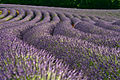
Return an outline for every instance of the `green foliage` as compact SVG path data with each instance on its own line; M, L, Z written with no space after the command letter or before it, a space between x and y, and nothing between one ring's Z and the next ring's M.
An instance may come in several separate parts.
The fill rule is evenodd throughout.
M63 7L76 8L88 8L92 9L90 8L99 9L115 9L120 8L120 0L0 0L0 3L15 4L20 4L29 5L27 4L31 5L46 6Z
M0 11L0 16L2 13L2 11Z

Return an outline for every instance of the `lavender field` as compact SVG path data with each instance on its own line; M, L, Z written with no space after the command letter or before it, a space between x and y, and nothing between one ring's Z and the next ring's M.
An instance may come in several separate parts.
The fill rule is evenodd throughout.
M90 9L92 10L86 9L64 8L47 7L39 6L18 5L4 4L0 4L0 80L120 80L120 10L106 10Z

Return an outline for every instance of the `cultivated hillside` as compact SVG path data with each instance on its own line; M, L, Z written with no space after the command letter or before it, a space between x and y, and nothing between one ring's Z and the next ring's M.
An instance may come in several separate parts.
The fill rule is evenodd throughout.
M0 80L6 80L10 79L21 80L32 80L30 79L37 80L119 80L120 78L120 10L103 10L87 9L63 8L39 6L18 5L4 4L0 4Z

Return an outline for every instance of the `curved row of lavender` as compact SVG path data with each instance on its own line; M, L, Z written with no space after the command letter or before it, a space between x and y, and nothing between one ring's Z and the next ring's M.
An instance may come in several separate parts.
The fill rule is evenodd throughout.
M120 80L120 14L120 10L98 10L66 9L49 7L35 6L27 6L23 5L23 6L19 5L1 4L0 10L3 14L0 14L0 80L17 79L23 80L23 79L27 80L31 79L52 80L94 80Z

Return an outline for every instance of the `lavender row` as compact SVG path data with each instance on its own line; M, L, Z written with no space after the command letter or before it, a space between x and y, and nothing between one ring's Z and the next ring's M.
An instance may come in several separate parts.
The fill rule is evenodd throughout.
M74 17L74 15L68 13L64 13L66 17L70 19L71 21L72 28L73 26L74 28L76 24L82 20L78 19L80 18Z
M73 15L69 13L63 13L65 16L69 18L73 18Z
M54 46L57 45L58 43L51 43L57 39L58 34L57 36L56 35L54 40L51 40L51 36L49 34L47 34L48 32L46 32L47 30L46 27L44 26L43 27L41 26L41 28L39 29L39 28L37 28L34 30L33 29L28 32L24 34L24 36L23 36L23 41L27 42L28 44L33 45L39 49L45 49L49 51L50 50L50 52L53 51L52 53L54 52L55 53L54 55L56 55L57 56L57 58L60 58L61 59L63 57L67 58L68 55L66 57L65 54L67 54L66 51L68 51L68 50L66 50L64 52L61 52L61 49L59 49L59 47L61 48L61 46L58 45L58 46ZM84 51L78 51L78 52L83 52L83 54L86 54L84 52L90 49L89 48L92 49L94 52L90 54L97 53L100 54L100 56L96 54L98 56L98 58L100 57L101 58L100 60L104 59L104 57L102 57L102 58L100 56L102 55L104 55L104 54L107 55L107 54L114 55L114 56L119 56L119 52L120 50L115 50L113 49L113 51L111 51L111 49L109 48L108 49L107 48L105 49L105 47L102 48L97 46L95 47L93 46L93 44L90 44L86 42L79 41L79 42L82 42L82 44L78 46L81 46L81 48L77 50L86 49ZM54 34L55 32L60 31L61 32L61 34L65 34L65 33L61 32L62 30L61 29L66 30L66 34L69 30L68 29L64 29L64 28L67 28L67 27L62 27L63 25L62 25L63 23L61 23L61 25L59 26L57 25L57 27L55 27ZM77 62L78 60L76 61L77 58L76 57L75 58L72 57L72 58L69 59L64 59L64 62L65 60L68 60L68 62L66 62L66 63L70 64L70 65L73 65L73 64L71 64L72 61L73 61L73 63L75 63L74 61L76 61ZM101 76L97 76L100 74L96 75L96 77L94 77L95 78L99 77L99 78L102 78L102 79L105 78L103 75L105 74L101 74ZM63 44L65 44L66 47L64 47L62 46L63 49L66 49L66 47L68 47L69 48L68 46L66 46L67 44L64 43ZM84 66L82 70L86 70L86 68L88 68L87 66L86 68ZM113 76L113 78L116 78L116 76L114 74L112 75ZM72 68L75 67L76 69L77 67L75 67L75 64L74 64L74 66L72 66ZM94 72L91 72L91 74L88 74L90 76L92 73L94 73ZM98 73L99 72L99 69L98 69L98 72L95 72L95 73ZM45 39L46 37L49 37L49 38ZM73 43L73 42L69 42L69 43ZM76 55L72 55L72 56L76 56ZM82 56L78 57L78 59ZM114 63L114 60L113 61L112 64ZM105 64L108 65L107 62ZM74 44L74 45L77 45L78 43L77 44ZM97 65L100 66L101 64ZM68 28L71 28L68 26ZM60 30L60 27L62 27ZM69 41L69 40L66 40L66 41ZM85 43L86 43L86 46L85 46ZM85 46L85 47L82 47L82 46ZM119 60L116 60L116 61L119 61ZM92 64L93 61L90 64ZM89 73L85 71L86 73ZM118 74L118 72L115 73ZM72 40L74 41L75 39ZM70 32L72 32L71 30ZM32 35L30 35L32 33ZM29 34L30 36L28 36ZM73 54L75 54L74 52ZM117 78L119 78L118 76ZM70 53L71 51L69 52ZM65 53L65 54L62 54ZM67 63L70 62L70 63ZM116 62L119 63L119 62ZM116 64L119 65L119 64ZM59 43L59 44L61 44ZM92 45L90 46L90 45ZM103 53L105 53L103 54ZM72 60L72 59L74 59ZM100 62L98 61L98 62ZM101 63L102 63L103 61ZM80 63L82 63L80 62ZM90 77L90 78L92 78ZM65 24L66 24L66 23ZM70 24L69 24L70 25ZM65 25L64 25L65 26ZM67 25L66 25L67 26ZM58 28L57 27L58 27ZM71 27L72 28L72 27ZM42 29L43 28L43 29ZM68 35L69 36L69 35ZM53 36L54 37L54 36ZM78 39L77 40L78 40ZM50 41L49 40L50 40ZM63 40L62 40L63 41ZM55 45L54 44L55 44ZM89 44L89 45L88 44ZM70 45L69 45L70 46ZM72 45L73 46L73 45ZM73 49L74 50L74 49ZM87 53L87 52L86 53ZM87 63L87 62L86 63ZM77 64L76 64L77 65ZM85 65L85 64L84 64ZM85 68L85 69L84 68ZM102 68L101 68L102 69ZM96 69L95 69L96 70ZM106 70L105 70L106 71ZM108 70L109 71L109 70ZM118 70L119 71L119 70ZM103 77L102 77L103 76Z
M56 12L53 12L49 11L49 15L50 14L52 19L51 20L50 22L52 23L56 23L55 24L59 22L60 22L60 18L58 16Z
M19 21L15 21L17 22L11 22L13 23L9 22L5 24L0 24L2 30L3 27L4 28L8 27L15 26L19 25L21 22ZM24 12L21 12L22 18L25 16L26 18L24 10L20 10ZM21 18L21 17L20 16L20 18Z
M96 25L103 28L111 30L118 32L120 32L120 26L116 25L112 25L102 20L98 20L95 24Z
M93 21L95 20L90 19L89 16L84 17L86 16L82 16L80 20L83 21L88 22L92 24L96 23Z
M27 13L25 18L20 21L21 22L25 22L31 20L31 19L33 16L33 11L29 9L25 11L27 12Z
M55 28L55 27L57 24L57 22L58 24L60 20L59 17L55 14L53 14L57 16L50 16L54 18L53 19L51 22L47 22L43 24L39 23L38 22L37 26L34 26L33 28L23 32L24 34L23 35L23 39L25 39L29 40L29 42L33 40L34 39L30 37L32 36L26 37L32 33L35 33L32 35L38 36L42 36L49 35L47 36L53 35L54 32L53 32ZM44 21L44 20L43 19L43 21ZM40 25L38 25L38 24L39 24Z
M25 11L23 9L17 8L16 10L15 8L17 15L17 16L12 19L12 20L9 21L11 22L16 22L22 19L25 15Z
M114 31L108 30L94 25L89 22L80 21L78 18L72 18L72 21L74 25L71 25L76 29L77 29L86 33L90 33L92 35L93 34L97 35L96 34L99 36L100 34L103 38L102 42L103 40L102 46L105 42L105 46L107 42L107 46L109 43L113 43L113 44L112 48L113 47L117 46L115 47L119 46L119 39L120 41L119 37L119 33ZM64 33L65 32L60 31L62 34L66 36ZM60 25L58 30L60 30L60 26L61 27ZM109 40L111 41L106 41L106 39ZM62 27L64 31L65 28ZM68 32L69 32L69 30L65 30ZM112 36L113 37L115 38L113 40ZM100 42L101 43L96 43L98 44L102 43ZM64 27L66 27L65 25ZM69 33L68 35L70 35ZM111 39L112 38L112 41ZM116 40L118 41L115 41Z
M106 46L111 47L117 47L118 44L119 46L119 42L120 38L119 40L119 34L114 32L113 31L114 35L112 34L111 34L112 35L117 37L112 38L114 37L111 36L107 36L105 36L102 32L103 35L89 34L88 32L86 33L81 31L75 30L77 29L72 28L72 25L68 23L62 22L64 23L61 23L57 24L55 29L54 30L53 36L54 35L62 35L67 37L71 37L75 38L75 37L79 39L85 40L89 42L94 42L92 43L96 44L100 46L104 46L102 45ZM84 25L86 24L81 24ZM90 29L85 29L88 30ZM104 33L106 34L105 31ZM86 25L85 27L87 27ZM83 26L82 28L84 28ZM110 35L109 34L107 35Z
M120 26L120 20L117 20L111 24L116 25Z
M39 33L41 31L42 33L42 26L41 27L42 23L41 25L42 21L41 20L41 24L40 22L36 24L35 25L33 21L35 20L31 21L30 21L25 24L24 24L17 26L15 26L4 30L7 30L12 33L12 32L17 35L21 34L19 33L22 32L22 34L30 30L31 31L33 27L33 30L36 29L39 31ZM55 13L52 15L53 16L53 17L53 20L49 23L44 24L42 25L47 27L46 28L46 32L48 27L48 33L50 29L51 32L54 27L53 25L57 24L59 22L59 18L58 17ZM40 31L39 30L39 29L36 28L40 27L41 29ZM43 21L45 21L44 18ZM43 27L44 29L45 27ZM53 15L54 15L56 16L54 16ZM36 32L37 32L37 31L36 30ZM44 32L43 31L43 33L44 33ZM49 32L49 34L50 34L50 33Z
M22 23L19 21L14 22L12 26L8 25L9 26L5 29L2 29L3 31L6 30L14 34L18 35L20 32L33 27L34 25L35 27L35 23L42 18L40 17L42 16L40 11L36 11L35 9L35 14L36 14L34 19L33 17L33 20L26 22L22 21L24 22ZM18 23L19 23L19 24L18 25ZM21 24L21 25L20 26L20 24ZM5 26L6 26L6 25L5 24Z
M34 33L30 36L28 38L26 37L27 36L23 37L23 41L27 42L30 45L32 45L38 49L44 49L52 53L56 58L61 59L73 69L77 69L77 71L83 70L85 75L89 76L90 79L103 79L107 77L112 76L111 79L119 79L119 76L115 76L119 74L119 70L120 66L119 61L120 63L119 56L120 56L119 53L120 50L112 49L103 47L99 47L89 43L88 42L76 39L64 37L65 36L52 36L54 37L49 36L39 35L35 35L35 32L31 32ZM107 68L106 70L107 65L111 65L108 67L112 67L112 70L116 69L115 71L111 71L110 68ZM105 75L104 76L104 72L107 73L111 72L109 73L111 74ZM103 65L105 67L101 68L99 68ZM27 41L26 38L29 39ZM114 73L110 73L112 72L114 72ZM111 64L113 64L113 67L112 65ZM106 57L107 56L109 57ZM108 61L110 62L107 62Z
M60 20L64 22L64 21L72 23L70 22L72 21L63 14L64 13L56 12L58 15L60 19Z
M28 10L26 14L26 11L24 14L24 18L21 20L11 23L5 24L1 24L2 29L3 28L6 28L11 27L9 28L17 26L22 24L22 25L26 24L30 24L28 22L30 21L27 21L31 19L32 19L33 15L33 12L30 10ZM34 23L29 22L32 24ZM31 21L32 21L33 20L31 20Z
M30 21L29 22L37 23L41 18L42 16L40 11L38 10L33 10L34 14L34 18Z
M9 35L11 34L8 32L5 33L7 34L2 33L5 35L0 35L0 41L5 43L2 43L3 46L0 46L1 49L2 47L2 52L0 52L0 71L0 78L1 80L16 79L32 79L36 78L37 79L54 80L58 79L61 80L81 80L83 77L81 72L78 73L74 68L74 70L70 70L68 65L64 64L63 65L63 61L56 59L50 54L44 50L38 50L34 48L33 47L26 44L21 41L13 35ZM85 77L84 80L88 78L86 77Z
M0 15L0 19L1 19L8 15L8 13L7 9L0 9L2 10L2 14Z
M75 27L74 28L84 32L87 33L100 35L105 36L111 36L115 37L119 36L120 33L106 29L99 27L88 22L80 21L75 25Z
M75 28L79 30L84 32L94 34L92 33L97 34L98 34L110 36L118 36L119 34L119 32L112 31L108 29L108 30L104 28L97 26L96 26L98 19L94 22L96 24L90 24L92 23L88 21L84 21L83 18L85 17L81 18L79 21L79 18L72 18L72 21L74 25L74 29ZM119 28L119 26L113 25L114 26L116 27L114 28ZM101 25L103 25L102 22ZM109 23L108 23L109 25L111 24ZM110 25L109 27L111 28ZM77 24L77 25L76 26L76 24Z
M13 9L8 9L8 15L2 19L1 18L0 22L5 22L13 18L14 17L16 17L16 11Z
M36 24L37 25L42 24L46 22L50 21L50 16L48 12L46 11L41 11L42 17Z
M39 6L35 6L21 5L15 5L11 4L13 5L9 4L0 4L2 7L8 7L6 6L13 8L13 7L26 8L30 8L42 10L51 10L56 11L67 12L77 14L91 15L96 15L103 16L112 17L119 18L119 10L97 10L93 9L95 10L83 9L79 9L65 8L59 8L51 7Z

